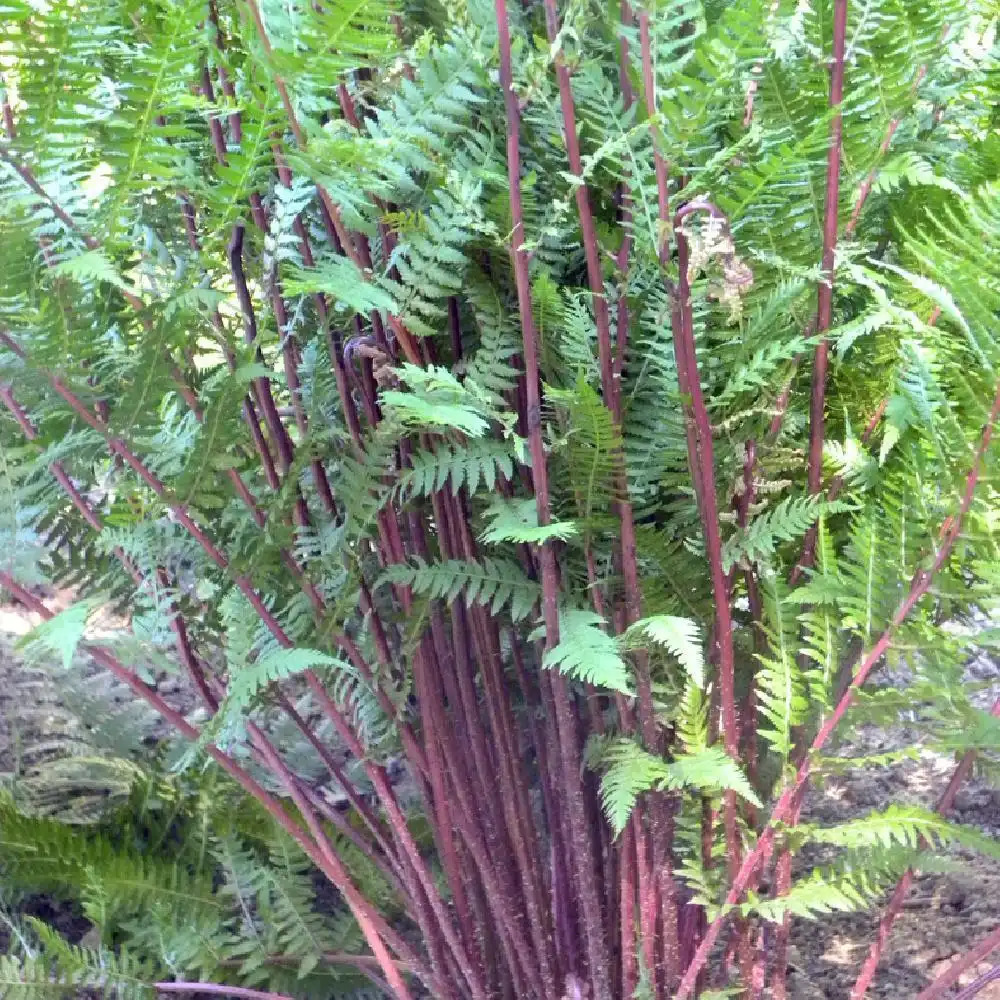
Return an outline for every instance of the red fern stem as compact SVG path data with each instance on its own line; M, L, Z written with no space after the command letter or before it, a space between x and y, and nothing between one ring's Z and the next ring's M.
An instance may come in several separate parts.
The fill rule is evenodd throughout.
M503 93L507 124L507 162L510 204L513 223L510 246L522 333L528 441L539 525L544 526L550 522L548 474L542 433L537 331L533 320L528 260L524 245L525 236L520 181L520 112L513 84L511 41L506 0L494 0L500 53L500 82ZM583 800L579 738L565 679L555 670L549 676L555 707L561 763L572 844L573 884L580 907L588 960L588 972L594 991L594 1000L607 1000L610 996L609 961L596 878L596 860ZM559 641L558 580L555 554L550 542L543 542L539 552L543 592L542 601L546 650L552 649Z

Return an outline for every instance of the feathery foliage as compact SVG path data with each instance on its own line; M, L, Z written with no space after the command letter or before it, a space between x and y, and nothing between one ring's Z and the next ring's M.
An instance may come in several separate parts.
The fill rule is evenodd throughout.
M166 978L287 995L626 1000L738 992L760 924L870 906L909 868L957 845L996 855L994 844L940 816L900 806L829 829L798 823L799 804L815 771L890 765L896 756L838 757L831 744L859 725L920 721L920 747L960 755L962 771L997 772L1000 728L963 679L963 663L996 642L980 626L997 614L997 380L1000 369L1000 214L996 6L988 0L582 2L175 0L5 0L0 9L0 587L38 617L11 705L28 742L7 771L0 809L0 875L21 894L50 892L85 915L97 947L24 923L0 969L0 993L144 995ZM790 856L817 842L833 858L787 885ZM893 686L870 683L885 662L906 666ZM50 587L73 592L69 610L49 614ZM724 922L735 917L733 947L715 947ZM766 985L785 996L783 968Z

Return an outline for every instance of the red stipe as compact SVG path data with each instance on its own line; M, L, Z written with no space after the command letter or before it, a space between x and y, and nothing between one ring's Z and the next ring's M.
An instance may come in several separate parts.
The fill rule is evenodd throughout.
M59 462L54 462L49 465L49 470L75 507L91 528L99 532L103 526L96 513ZM38 437L37 430L31 423L22 407L17 402L8 386L0 384L0 399L12 414L28 441L33 441ZM115 548L115 554L138 585L142 582L138 571L120 548Z
M172 606L170 619L181 659L201 697L210 710L215 711L218 707L218 700L209 686L204 672L191 647L185 622L180 614ZM50 471L76 508L94 531L101 532L103 523L91 505L77 488L59 462L54 462L49 465ZM8 387L0 385L0 398L12 413L28 440L34 440L38 435L26 414L13 397ZM144 582L137 568L120 547L115 547L114 553L138 587ZM194 230L194 213L190 203L185 198L184 203L189 240L197 250L197 240ZM190 393L183 396L197 415L197 402ZM126 294L126 298L133 307L141 309L142 303L133 296ZM163 587L167 584L165 572L161 569L158 573L158 580ZM13 120L7 123L8 136L14 137ZM106 421L107 417L98 409L99 420ZM5 337L8 344L14 343ZM18 349L17 354L24 356Z
M687 416L694 429L694 452L688 455L693 480L700 486L702 523L716 612L715 631L718 643L719 679L722 714L722 734L727 753L735 759L739 760L739 735L734 692L734 656L730 602L730 590L723 567L721 534L716 492L711 424L701 388L696 355L688 273L689 251L687 238L682 229L685 220L695 214L703 212L717 218L724 218L716 207L707 202L695 201L681 208L674 216L674 230L677 242L679 279L674 301L673 331L676 356L685 358L689 369L690 381L687 387ZM727 842L727 855L732 875L739 864L740 851L735 812L735 793L726 794L725 819Z
M306 419L302 407L297 367L298 363L294 341L286 335L287 311L276 276L271 283L271 301L278 329L285 375L292 398L294 415L300 436L304 439L307 433ZM241 221L234 225L227 251L231 274L243 317L247 344L256 341L257 330L252 299L245 276L243 264L244 225ZM279 453L282 475L289 470L294 449L273 399L268 378L254 379L253 392ZM246 418L271 489L279 489L280 480L269 451L252 416L252 402ZM311 468L318 495L327 513L332 516L336 508L326 471L319 459L313 459ZM221 166L227 165L227 152L220 122L216 116L209 116L209 126L217 163ZM254 224L264 235L270 230L260 194L253 192L248 199ZM307 234L301 220L297 217L294 226L306 266L312 266L313 258ZM274 153L281 181L286 187L292 184L291 172L285 164L275 143ZM296 523L301 527L308 523L308 509L300 494L294 507ZM202 72L202 89L207 99L214 102L213 87L207 65ZM326 320L325 301L321 295L316 295L321 319ZM221 32L216 24L217 37L221 48ZM238 124L241 116L235 111L232 117ZM227 350L227 358L232 369L233 363ZM263 360L258 347L257 360ZM234 135L242 130L234 127Z
M775 934L771 989L773 1000L788 1000L787 981L788 953L791 929L791 915L785 912ZM780 851L775 867L775 897L779 898L787 894L792 886L792 851L786 847ZM799 820L802 802L801 798L789 816L789 825L796 826Z
M829 104L835 111L831 124L825 192L822 262L823 277L818 292L816 331L822 335L830 328L832 320L833 282L839 218L839 202L843 131L842 105L843 99L848 0L835 0L833 22L833 41ZM822 456L824 444L825 403L829 347L825 335L816 348L814 356L810 412L808 482L809 493L819 494L822 484ZM806 555L807 565L811 565L811 552Z
M401 1000L411 1000L412 996L385 945L388 940L397 940L397 953L408 950L375 911L371 903L363 897L351 880L346 868L325 835L315 812L301 792L293 776L280 757L255 724L249 723L248 731L267 762L271 771L281 779L306 822L315 841L322 860L321 868L344 897L394 993Z
M601 381L605 404L614 413L616 395L614 379L610 323L601 262L601 253L591 206L589 189L583 179L583 168L577 128L575 106L569 70L560 52L554 60L560 98L564 137L570 171L579 180L573 187L581 229L588 278L598 337L598 351ZM555 0L543 0L549 41L554 44L558 36L559 24Z
M209 12L210 20L215 30L215 45L220 54L224 56L226 48L226 40L221 28L216 0L209 0ZM237 102L237 97L235 89L224 67L220 64L218 68L218 74L221 90L234 107ZM234 110L229 113L229 124L233 142L239 146L242 141L242 128L240 112Z
M5 133L10 141L14 141L17 136L17 132L12 108L7 97L6 85L4 81L0 78L0 89L3 89L3 97L0 105Z
M105 420L104 416L100 415L100 414L96 417L86 411L86 408L79 405L79 401L65 395L68 391L64 385L59 385L61 390L60 394L64 396L70 404L72 408L76 411L81 418L86 420L91 426L97 426L100 430L100 426ZM133 462L130 462L135 470L147 483L150 486L155 489L155 484L150 481L147 475L145 475L143 469L137 468ZM315 597L310 596L319 611L320 603ZM516 965L517 960L515 956L510 956L509 960ZM113 442L115 449L120 448L120 442ZM415 754L409 754L415 760L419 760L418 756ZM479 864L482 866L484 859L477 859ZM190 529L190 522L184 525ZM515 972L515 980L519 977ZM403 550L399 549L400 553ZM405 740L405 733L404 735L404 742Z
M662 138L655 124L652 130L654 163L658 204L658 220L661 230L659 234L659 258L661 265L665 267L669 259L669 240L670 214L667 163L662 152ZM649 15L644 9L638 16L640 31L640 50L644 96L647 115L655 122L657 114ZM691 368L693 361L685 352L677 352L677 333L675 332L675 351L679 386L682 399L690 397L692 376ZM698 452L694 426L692 420L685 420L685 430L689 457ZM700 511L702 484L699 477L695 476L693 486ZM676 330L677 317L671 316Z
M583 167L577 130L575 104L569 70L560 54L555 61L567 155L571 173L580 180L575 186L575 197L582 236L597 333L601 385L604 403L616 421L620 421L619 387L611 335L610 320L601 262L601 252L592 210L589 190L583 179ZM627 477L622 458L617 456L615 463L620 496L617 506L621 529L620 559L625 591L625 624L630 625L641 617L641 595L634 516L631 505L627 500ZM647 657L638 655L636 661L639 715L643 739L649 749L656 750L658 740L651 681ZM550 42L554 44L559 31L558 15L555 0L544 0L547 30ZM627 234L623 234L623 250L627 256ZM663 862L658 858L657 868L662 870ZM661 837L656 836L657 844L662 848Z
M792 782L780 796L771 813L768 825L759 838L757 844L744 860L731 885L726 901L730 905L736 905L758 871L759 866L770 856L778 823L784 822L792 815L796 799L805 789L811 775L813 754L823 748L852 703L856 692L864 684L872 670L891 645L893 634L928 590L937 572L949 557L959 536L965 516L971 506L982 469L983 460L992 440L1000 408L1000 383L998 383L992 406L981 435L958 509L949 519L936 554L928 568L918 571L914 577L907 595L897 609L889 625L858 665L851 683L815 737ZM729 918L727 912L713 921L685 973L675 1000L690 996L696 981L723 926Z
M229 573L229 563L226 557L210 539L203 529L194 522L184 507L173 502L166 487L145 465L123 440L112 436L104 424L57 376L47 375L52 386L82 420L107 438L109 450L123 459L169 509L177 520L198 543L206 554L220 570ZM235 575L232 580L251 604L275 639L286 649L293 644L245 575ZM10 341L6 335L0 334L0 340Z
M1000 962L986 972L979 976L956 994L953 1000L973 1000L973 998L978 997L981 992L987 985L1000 979Z
M339 252L345 253L358 268L362 275L367 278L372 271L372 258L364 234L353 234L346 228L339 209L326 188L321 184L317 184L317 192L320 200L323 217L329 228L329 235ZM279 73L273 72L273 80L283 105L296 146L303 151L307 148L307 140L296 113L286 85ZM387 319L409 363L422 366L421 353L415 339L398 318L391 316ZM259 39L268 59L273 59L273 50L256 0L246 0ZM381 328L381 320L377 313L373 313L371 319L377 333Z
M233 228L227 251L230 270L245 326L245 340L248 345L257 345L257 327L253 304L244 272L243 257L244 225L238 222ZM279 457L280 474L285 475L293 463L293 447L279 415L271 392L269 380L264 376L254 380L256 403L263 415ZM257 346L257 360L263 362L263 356Z
M405 819L383 769L367 760L367 755L364 748L351 729L345 718L314 673L309 672L305 675L311 692L352 755L365 763L365 770L386 810L393 833L398 839L408 863L412 865L444 934L447 943L463 966L463 973L477 996L482 995L482 987L472 966L464 952L464 948L455 935L449 918L445 911L438 891L410 833Z
M547 467L542 433L537 331L533 319L527 255L523 246L525 238L520 173L520 111L513 83L510 31L506 0L494 0L500 53L500 82L503 93L507 123L507 158L509 193L513 228L510 239L510 253L514 272L522 334L529 449L539 525L544 526L550 522L550 511ZM596 1000L610 998L610 966L596 881L596 861L582 797L579 738L565 679L556 671L548 676L555 704L558 739L572 842L573 881L581 911L588 962L588 972ZM543 594L542 601L546 651L559 642L558 583L555 555L550 541L539 546Z

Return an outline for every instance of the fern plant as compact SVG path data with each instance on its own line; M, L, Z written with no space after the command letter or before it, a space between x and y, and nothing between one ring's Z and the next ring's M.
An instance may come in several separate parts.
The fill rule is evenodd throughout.
M41 808L60 774L37 769L34 798L4 801L5 828L50 845L58 864L36 873L13 837L0 866L75 898L102 936L95 952L26 925L2 981L19 995L79 988L329 995L365 986L399 998L592 997L784 996L791 918L873 906L898 881L853 995L865 995L912 872L953 842L997 849L946 819L955 791L972 767L996 765L1000 728L962 683L960 664L983 640L954 631L995 612L1000 208L995 5L987 1L709 0L610 4L548 0L284 4L268 0L7 1L1 60L4 136L0 143L0 448L2 588L45 621L29 644L68 670L98 670L185 741L153 763L107 750L89 756L134 762L112 808L69 817ZM885 723L919 710L923 746L959 759L936 816L900 808L827 830L799 823L812 777L847 764L831 750L860 721ZM134 823L173 801L154 856L136 857ZM888 657L907 656L910 684L890 691L868 683ZM56 616L36 594L45 581L73 588L78 603ZM815 841L837 858L793 879L793 856ZM201 901L193 924L177 928L177 894ZM764 946L763 923L777 924L773 962ZM180 694L156 684L163 673L181 677Z

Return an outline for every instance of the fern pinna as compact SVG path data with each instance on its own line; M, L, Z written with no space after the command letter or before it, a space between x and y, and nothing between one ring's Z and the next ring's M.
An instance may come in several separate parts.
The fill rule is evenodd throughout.
M160 715L188 747L104 746L65 698L67 753L20 762L2 809L0 871L76 899L100 935L97 952L17 920L19 943L0 968L0 992L204 988L275 996L372 989L400 998L591 997L785 996L790 918L873 906L898 883L854 992L865 994L912 873L952 842L996 853L993 843L947 820L953 790L935 814L899 806L832 829L800 822L811 779L846 763L830 749L856 723L920 715L921 747L959 758L953 785L996 764L999 725L962 685L961 664L990 634L954 628L993 613L998 580L993 430L1000 407L1000 257L995 11L990 3L817 0L600 4L551 0L286 4L268 0L7 0L1 59L4 137L0 142L0 455L4 590L44 620L26 647L85 685L90 670ZM144 787L179 806L154 859L106 833ZM178 937L168 901L144 924L115 871L206 904L203 933ZM79 602L56 616L37 593L45 582L74 587ZM905 650L906 686L871 687L873 673ZM12 832L22 828L61 864L32 866ZM227 824L200 784L219 781L242 819ZM826 844L826 866L799 873L792 856L808 843ZM83 798L65 812L53 787Z

